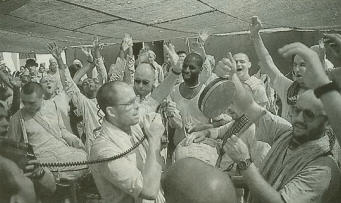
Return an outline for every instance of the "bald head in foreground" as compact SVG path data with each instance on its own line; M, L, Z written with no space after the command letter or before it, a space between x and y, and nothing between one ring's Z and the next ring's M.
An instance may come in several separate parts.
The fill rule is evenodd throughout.
M232 182L228 176L222 172L198 159L192 158L185 158L178 161L169 168L163 181L163 188L165 193L166 203L206 203L208 202L213 203L236 203L236 196L235 189Z

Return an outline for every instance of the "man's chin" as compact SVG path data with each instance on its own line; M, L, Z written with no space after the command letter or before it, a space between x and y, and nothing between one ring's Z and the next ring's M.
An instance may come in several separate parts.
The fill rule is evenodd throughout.
M306 130L301 129L297 128L294 127L293 130L293 136L297 138L300 138L305 136L306 134Z

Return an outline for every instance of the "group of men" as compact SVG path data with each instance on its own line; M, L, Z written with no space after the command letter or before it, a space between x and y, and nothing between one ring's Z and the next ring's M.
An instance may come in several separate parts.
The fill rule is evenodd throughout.
M181 159L191 157L220 170L227 176L241 176L251 195L244 194L244 189L237 190L239 202L341 202L340 194L341 175L334 148L341 140L340 73L338 69L333 70L333 77L328 77L325 59L318 56L319 52L300 43L289 44L278 50L282 57L293 57L293 81L285 77L276 66L265 46L260 35L261 23L257 18L250 26L250 36L261 67L260 73L266 74L274 91L269 92L261 79L248 73L252 65L248 56L244 53L230 54L216 63L204 52L176 52L173 44L164 44L168 60L161 66L155 62L156 54L150 50L142 50L135 61L132 49L133 44L130 35L124 38L116 63L107 70L102 56L100 42L95 39L92 50L83 50L87 58L83 66L77 61L68 69L61 58L62 49L54 43L47 45L52 56L49 73L38 74L33 67L28 76L19 78L1 72L1 78L13 91L11 111L0 102L0 135L10 140L27 143L32 146L36 159L28 162L24 174L7 158L0 156L1 174L6 183L15 185L1 194L2 202L34 202L44 199L38 190L52 195L60 179L79 179L91 173L103 202L167 202L161 183L168 166ZM216 118L208 118L198 107L199 97L215 78L227 79L234 84L235 92L232 104ZM242 116L255 123L239 135L232 135L222 147L221 141ZM62 168L51 167L40 167L39 163L67 163L81 161L106 159L121 154L120 158L87 166L68 164ZM338 52L341 48L341 36L337 34L326 34L325 43ZM78 131L73 127L69 103L76 107L75 114L83 118ZM277 93L282 102L280 118L273 109L273 92ZM225 151L221 163L217 165L220 149ZM97 77L85 76L96 68ZM166 149L163 145L167 141L175 147ZM37 191L32 190L31 179ZM199 43L200 48L204 50L204 43Z

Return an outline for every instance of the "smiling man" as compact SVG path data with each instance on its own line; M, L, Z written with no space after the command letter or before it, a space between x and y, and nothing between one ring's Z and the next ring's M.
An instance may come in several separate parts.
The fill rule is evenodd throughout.
M264 84L261 80L254 76L250 76L249 73L249 69L250 69L252 65L248 56L244 53L238 53L232 56L236 62L237 66L237 75L241 81L241 82L245 84L249 87L256 102L260 105L264 107L268 104L268 100Z
M226 61L227 71L231 77L237 89L237 93L234 101L237 107L251 120L260 119L255 123L257 129L256 138L271 145L271 149L266 156L260 169L258 170L250 157L250 153L248 147L240 138L233 136L228 140L224 148L228 155L237 163L237 167L241 173L251 193L251 199L247 202L270 202L274 203L295 202L305 203L318 202L337 202L338 191L340 187L340 171L331 153L331 145L329 137L324 134L324 130L328 124L328 117L320 100L314 96L313 91L309 90L303 93L298 99L294 109L292 126L285 120L272 114L256 104L252 97L244 88L236 73L236 64L233 58L229 57Z
M275 64L273 60L265 46L262 40L261 36L259 32L262 27L260 20L257 18L255 18L250 27L250 33L253 45L255 49L256 53L261 65L262 71L269 76L271 80L271 84L272 88L276 91L282 103L282 112L281 116L285 119L290 122L292 121L292 115L293 111L292 106L296 103L298 96L308 89L305 85L303 81L302 76L306 68L306 63L304 59L300 56L296 55L292 57L292 68L293 80L286 77L279 69Z

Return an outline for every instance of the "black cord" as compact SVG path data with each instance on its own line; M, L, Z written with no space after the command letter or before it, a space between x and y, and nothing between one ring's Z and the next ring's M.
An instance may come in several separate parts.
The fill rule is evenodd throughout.
M70 162L64 162L46 163L39 163L39 166L44 167L63 167L74 166L89 165L102 163L112 161L121 158L126 155L133 151L135 149L146 139L146 134L145 136L130 148L127 150L121 153L108 158L105 158L97 160L88 161ZM86 169L84 168L85 169L80 169L82 170Z

